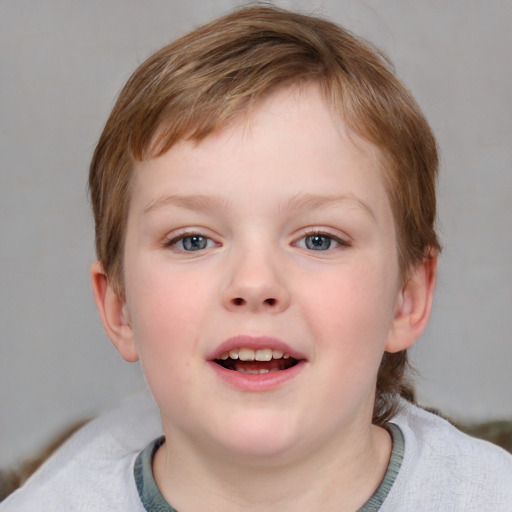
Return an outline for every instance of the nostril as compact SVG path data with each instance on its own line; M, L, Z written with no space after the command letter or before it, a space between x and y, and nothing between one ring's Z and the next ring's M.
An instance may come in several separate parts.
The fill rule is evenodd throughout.
M247 303L246 299L239 297L237 297L232 299L232 304L236 306L242 306L246 304ZM277 300L274 298L268 298L263 301L263 303L270 306L275 306L273 305L277 304Z

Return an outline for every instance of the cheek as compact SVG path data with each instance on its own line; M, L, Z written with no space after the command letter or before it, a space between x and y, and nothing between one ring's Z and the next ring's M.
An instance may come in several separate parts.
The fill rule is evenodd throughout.
M380 359L380 351L385 344L393 316L394 300L393 290L381 266L362 265L351 267L339 272L334 273L326 280L324 286L316 286L308 299L307 313L310 325L314 326L317 338L330 349L342 348L344 357L355 360L366 359Z
M188 360L193 352L200 334L199 327L204 316L208 293L201 284L186 273L170 273L153 266L147 269L140 265L132 278L127 280L127 302L130 313L135 342L142 364L166 364L169 368L179 363L183 368L188 364Z
M158 403L168 403L174 407L181 403L183 389L193 387L194 375L198 374L194 369L194 356L197 352L199 335L197 319L200 315L197 299L187 286L180 286L180 282L164 275L159 278L141 272L132 283L131 295L127 295L130 309L136 313L132 317L132 328L141 366L148 385Z

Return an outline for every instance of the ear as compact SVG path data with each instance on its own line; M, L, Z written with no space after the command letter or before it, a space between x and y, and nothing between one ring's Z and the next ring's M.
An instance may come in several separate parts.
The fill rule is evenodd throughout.
M388 352L393 353L410 348L423 332L428 322L431 311L437 274L437 251L432 251L429 258L417 264L412 270L408 279L399 292L394 317L385 349Z
M108 336L123 358L129 362L134 362L138 360L138 355L134 339L133 330L131 326L129 314L124 301L113 288L109 281L101 263L97 261L91 266L91 278L95 302L105 330Z

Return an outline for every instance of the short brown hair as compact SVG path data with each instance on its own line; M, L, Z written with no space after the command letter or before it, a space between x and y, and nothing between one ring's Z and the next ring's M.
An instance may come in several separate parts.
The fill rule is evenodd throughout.
M120 295L124 294L122 273L124 240L130 196L130 185L134 162L161 155L182 139L200 141L277 88L291 84L314 82L320 85L327 103L342 117L355 132L378 147L386 169L385 180L397 231L398 255L401 274L405 280L409 268L430 257L432 250L440 250L435 230L436 204L435 186L438 161L435 139L425 118L412 96L394 74L388 59L371 45L329 21L268 6L257 6L238 10L193 31L155 53L136 70L121 92L99 140L90 167L89 185L95 219L97 255L110 281ZM406 351L395 354L385 353L378 376L374 423L383 424L396 409L396 395L405 394L404 373L407 363Z

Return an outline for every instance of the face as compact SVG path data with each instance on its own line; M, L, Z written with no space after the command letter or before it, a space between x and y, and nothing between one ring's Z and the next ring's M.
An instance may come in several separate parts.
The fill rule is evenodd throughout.
M316 86L281 89L259 104L249 117L240 119L200 143L181 142L160 157L136 164L127 227L124 265L125 301L123 312L127 327L120 350L125 357L134 353L140 360L149 386L159 406L167 437L214 452L266 457L303 454L333 442L371 422L377 372L383 352L393 341L393 326L400 294L395 228L376 148L359 139L330 111Z

